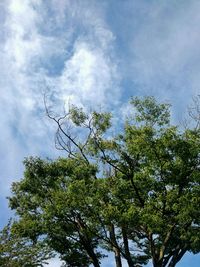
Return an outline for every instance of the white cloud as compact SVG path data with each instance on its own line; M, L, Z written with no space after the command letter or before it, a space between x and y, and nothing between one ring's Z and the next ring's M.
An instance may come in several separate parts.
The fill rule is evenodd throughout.
M96 4L87 5L81 1L52 1L45 2L38 0L8 0L0 2L0 21L2 28L0 35L0 54L1 58L0 69L0 115L1 127L0 148L2 152L0 190L1 196L8 196L11 180L22 177L22 159L28 155L56 155L54 146L52 125L46 120L43 108L43 92L48 84L48 90L56 91L62 101L66 99L71 95L71 100L76 103L93 105L97 103L117 101L118 97L118 92L114 95L113 87L117 88L116 67L117 63L113 59L112 43L114 39L113 35L104 21L103 12ZM112 91L112 99L106 96Z
M60 259L56 257L56 258L49 260L47 265L44 266L51 267L60 267L62 263L62 261L58 260Z
M38 36L36 25L39 21L39 17L35 9L34 10L32 5L39 5L41 1L22 1L16 0L14 1L10 1L10 5L8 5L7 13L7 23L6 27L8 36L4 51L6 54L9 61L12 65L15 71L22 71L26 72L28 71L27 67L34 63L33 60L37 55L41 53L41 45L39 35Z
M90 49L86 43L79 42L75 47L74 53L70 59L66 62L65 67L61 76L58 84L62 91L63 97L66 100L71 99L73 102L75 98L78 103L88 104L92 106L99 104L103 105L107 104L111 102L108 97L111 89L115 82L116 71L109 59L104 54L102 50L96 49ZM116 90L116 96L113 95L112 101L118 98L118 93Z
M200 31L198 26L200 22L200 3L197 1L185 1L172 3L166 2L157 4L157 2L146 3L142 1L144 21L140 17L141 23L137 32L132 33L132 38L131 59L135 59L130 62L130 72L128 71L135 83L140 87L141 93L153 94L166 98L171 99L175 98L175 94L184 104L188 101L183 100L191 98L191 94L198 94L200 81L199 77L200 57L199 49L200 41Z

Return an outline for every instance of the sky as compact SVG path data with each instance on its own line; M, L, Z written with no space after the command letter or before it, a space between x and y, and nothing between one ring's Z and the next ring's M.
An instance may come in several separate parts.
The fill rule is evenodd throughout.
M10 193L11 183L23 177L23 159L28 156L34 155L53 158L61 155L54 147L54 125L45 116L43 97L46 94L56 99L54 107L57 113L62 110L64 105L71 103L87 108L93 108L100 107L113 112L120 117L128 113L127 104L131 96L153 95L160 101L170 102L172 106L172 114L174 121L180 122L184 117L193 97L200 93L200 0L175 0L171 1L163 0L50 0L0 0L0 158L0 226L4 225L11 215L6 198ZM188 254L177 267L199 266L200 256L195 256ZM108 258L102 266L112 266L112 259ZM59 262L55 260L49 266L59 267Z

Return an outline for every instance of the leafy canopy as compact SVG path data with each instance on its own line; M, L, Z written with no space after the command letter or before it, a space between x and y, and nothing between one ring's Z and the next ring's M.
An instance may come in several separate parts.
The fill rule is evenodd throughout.
M199 229L200 217L198 206L200 199L199 174L200 162L200 129L196 127L182 130L170 124L170 106L166 104L160 104L152 97L142 98L134 98L130 101L133 107L133 116L125 121L123 131L112 136L108 132L111 126L111 114L94 112L87 114L81 109L73 107L62 117L58 118L48 113L49 117L57 124L57 145L69 155L65 158L60 158L54 161L31 158L25 160L25 171L23 180L13 184L10 205L16 212L19 217L15 227L21 236L30 238L36 242L41 239L60 255L65 262L65 266L100 266L102 257L113 251L115 257L116 267L122 267L122 257L127 261L128 266L142 266L152 259L153 267L174 267L181 259L187 251L198 253L200 249L200 233Z
M47 246L45 242L39 241L36 243L28 237L22 237L13 230L15 229L11 229L12 222L10 219L8 223L0 233L0 266L5 267L35 267L44 266L42 265L48 262L46 261L54 256L54 255L51 249Z

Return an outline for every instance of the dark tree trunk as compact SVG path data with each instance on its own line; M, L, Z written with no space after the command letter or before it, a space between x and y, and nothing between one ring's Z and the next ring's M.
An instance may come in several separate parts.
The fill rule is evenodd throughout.
M128 263L128 266L130 267L134 267L134 263L133 263L129 249L127 234L124 226L122 226L122 234L124 246L124 248L126 259Z
M113 252L115 253L115 259L116 267L122 267L121 256L120 249L119 249L115 235L115 231L114 226L112 223L109 228L110 228L110 238L112 245Z
M116 267L122 267L121 257L120 252L118 249L114 248L113 249L113 250L115 254L115 259Z
M175 267L176 265L181 259L185 253L186 253L187 249L177 249L177 250L167 256L166 256L163 258L159 260L155 259L153 259L153 266L156 267Z
M186 253L187 249L180 249L177 253L172 256L172 258L169 263L167 267L175 267L176 265L181 259L185 253Z
M94 250L94 248L92 244L92 240L86 235L82 233L82 229L83 230L85 229L85 225L81 219L80 216L77 216L77 229L79 233L79 235L80 241L83 247L87 253L94 267L100 267L99 261L97 256Z
M88 253L92 261L94 267L100 267L99 261L98 258L97 258L95 253L93 252L95 251L92 251L88 252Z
M96 255L92 246L90 245L90 241L86 239L83 238L82 242L83 246L85 249L87 253L91 260L94 267L100 267L99 261L97 256Z

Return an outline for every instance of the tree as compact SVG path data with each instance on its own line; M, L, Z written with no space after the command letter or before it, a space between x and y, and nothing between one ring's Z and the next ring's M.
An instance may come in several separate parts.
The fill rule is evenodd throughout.
M10 219L8 223L0 233L0 266L5 267L35 267L44 266L48 259L54 256L53 255L52 251L48 248L46 244L42 242L36 242L38 243L33 242L30 238L25 237L21 237L15 233L11 231L12 222Z
M199 230L200 214L197 208L200 198L200 189L199 185L200 151L199 147L200 135L200 129L196 127L189 129L181 130L176 126L170 125L170 106L166 104L159 104L152 96L142 99L135 98L130 101L134 108L134 114L125 121L123 130L111 138L111 114L94 112L87 114L81 109L72 106L64 116L57 118L47 109L47 114L58 126L56 144L68 153L68 157L52 161L35 158L30 158L25 161L25 169L24 178L19 182L13 184L12 189L13 195L10 199L10 207L16 210L19 217L17 225L23 235L36 240L43 237L46 243L58 253L68 266L100 266L103 255L100 248L114 253L117 267L122 267L121 257L125 259L130 267L142 266L151 259L154 267L175 267L187 251L197 253L200 249L200 234Z

